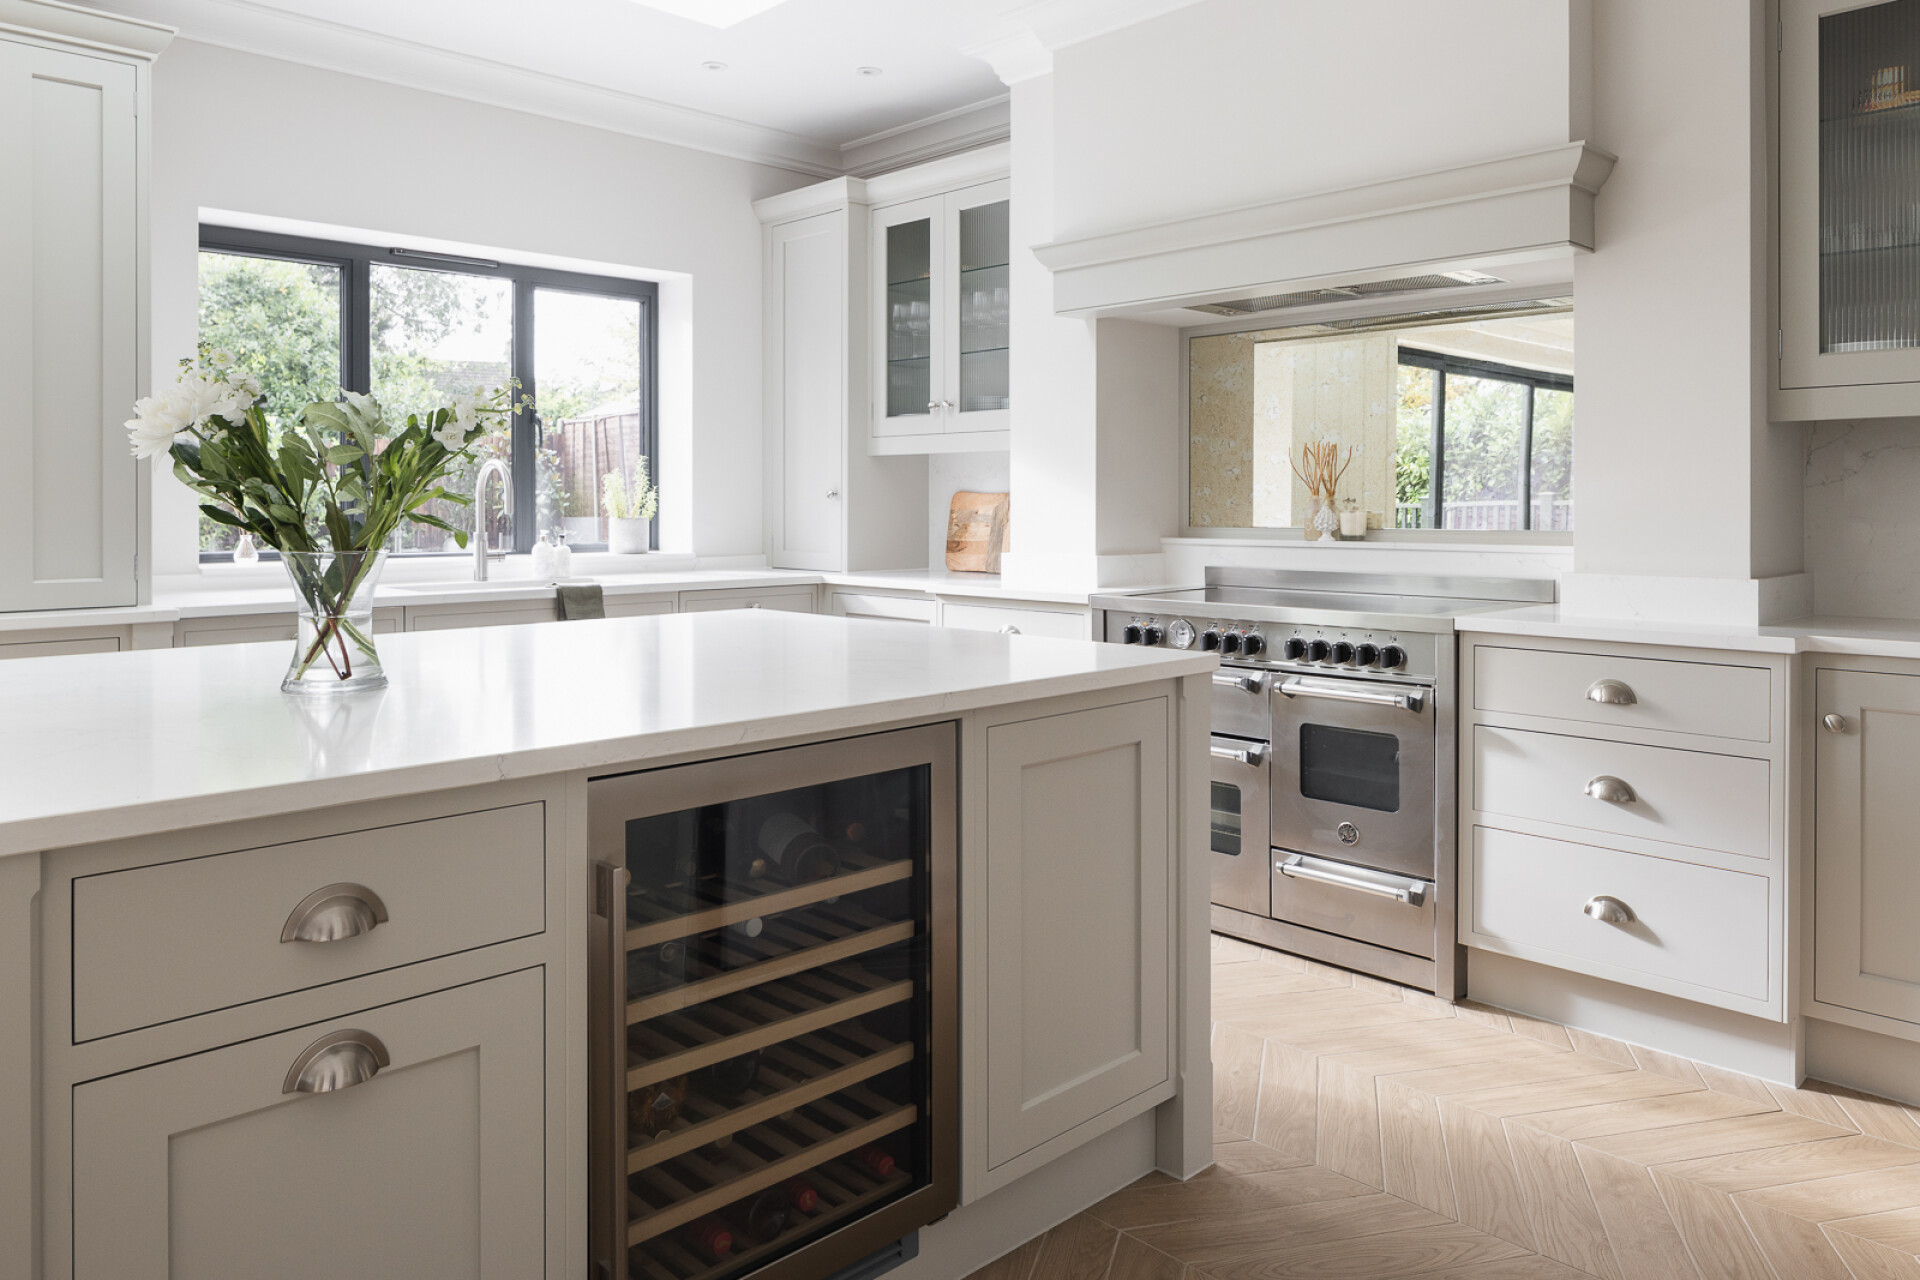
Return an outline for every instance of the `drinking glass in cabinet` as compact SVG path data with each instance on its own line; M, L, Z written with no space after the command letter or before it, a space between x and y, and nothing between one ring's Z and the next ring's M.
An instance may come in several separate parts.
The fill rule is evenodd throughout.
M1819 19L1819 201L1820 351L1828 354L1920 346L1920 0L1894 0L1823 16Z
M1009 202L999 202L962 208L959 215L960 270L959 275L959 409L963 412L998 410L1009 407L1009 291L1010 259Z
M886 262L887 284L887 353L888 371L887 416L926 414L932 397L931 368L931 222L924 219L895 225L887 229Z

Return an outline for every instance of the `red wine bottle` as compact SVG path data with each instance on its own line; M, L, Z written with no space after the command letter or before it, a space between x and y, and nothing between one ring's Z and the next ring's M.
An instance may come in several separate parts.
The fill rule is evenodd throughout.
M817 1189L803 1176L795 1176L782 1185L780 1189L785 1196L790 1207L799 1213L810 1214L819 1208L819 1195Z
M866 1146L855 1151L851 1158L876 1177L883 1179L891 1177L895 1169L894 1158L876 1146Z
M687 1225L682 1232L684 1240L702 1256L718 1261L731 1254L734 1242L732 1233L725 1221L715 1215L708 1215Z
M788 1228L790 1219L788 1200L783 1190L777 1187L762 1192L752 1199L736 1203L727 1214L742 1237L755 1244L768 1243L783 1234Z

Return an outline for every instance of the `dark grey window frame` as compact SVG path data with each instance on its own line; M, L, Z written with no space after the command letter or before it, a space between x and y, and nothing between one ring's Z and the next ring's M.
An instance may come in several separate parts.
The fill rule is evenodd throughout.
M512 369L523 394L536 397L534 299L536 290L543 289L636 299L641 304L640 385L641 446L655 484L661 473L658 432L658 289L656 283L394 247L379 247L241 228L201 225L199 250L338 267L340 271L341 388L361 393L370 393L372 382L371 321L371 269L374 264L502 278L513 283ZM511 422L513 495L515 511L536 511L535 458L538 438L535 414L519 411ZM513 552L530 553L537 532L532 521L513 520ZM232 553L201 551L201 562L229 562ZM649 547L658 547L658 514L650 524ZM605 550L606 544L577 544L575 550ZM411 552L405 555L442 556L448 552Z
M1446 377L1450 374L1515 383L1528 388L1523 418L1518 483L1522 531L1532 531L1532 482L1534 403L1537 390L1574 391L1574 380L1572 376L1453 356L1411 347L1400 347L1397 354L1397 364L1427 369L1435 374L1430 414L1430 470L1427 509L1428 528L1438 530L1444 528L1445 432Z

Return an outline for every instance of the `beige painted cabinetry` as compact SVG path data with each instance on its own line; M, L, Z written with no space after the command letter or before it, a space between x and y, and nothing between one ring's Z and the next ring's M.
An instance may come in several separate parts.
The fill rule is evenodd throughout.
M1788 659L1771 655L1572 642L1541 638L1478 636L1462 646L1459 941L1472 947L1785 1023L1793 1015L1785 974L1788 925Z
M1813 974L1810 1013L1910 1039L1920 1039L1920 949L1915 946L1914 904L1920 903L1920 681L1920 674L1825 668L1815 670L1812 732L1815 743Z
M1082 700L1035 719L1031 708L985 720L971 736L963 774L986 780L964 797L963 970L964 1029L963 1200L973 1200L1168 1098L1174 1089L1174 914L1178 891L1174 718L1172 698L1153 697L1109 706ZM1138 921L1137 930L1092 926L1119 920Z
M34 0L0 0L0 238L0 380L11 402L0 422L0 449L12 462L0 477L0 611L134 605L140 593L139 555L145 517L147 472L128 454L122 425L145 384L146 129L140 106L149 93L149 64L172 36L167 28Z

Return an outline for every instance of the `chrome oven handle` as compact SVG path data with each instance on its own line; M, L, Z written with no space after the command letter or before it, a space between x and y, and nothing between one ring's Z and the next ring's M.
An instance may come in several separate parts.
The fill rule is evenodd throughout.
M1388 688L1368 683L1340 680L1315 680L1302 676L1290 676L1281 683L1280 692L1289 697L1303 696L1397 707L1410 712L1419 712L1423 708L1429 690L1425 686L1406 689Z
M1243 748L1224 746L1215 740L1210 747L1211 756L1218 759L1233 761L1251 767L1259 767L1266 762L1267 745L1263 743L1251 743Z
M1302 855L1294 854L1278 864L1277 869L1284 876L1317 882L1393 899L1407 905L1420 906L1424 904L1428 885L1419 881L1403 881L1394 883L1343 872L1325 864L1310 862Z
M1249 693L1258 694L1267 692L1267 676L1264 672L1245 675L1222 669L1215 672L1212 677L1212 682L1215 686L1240 690Z

